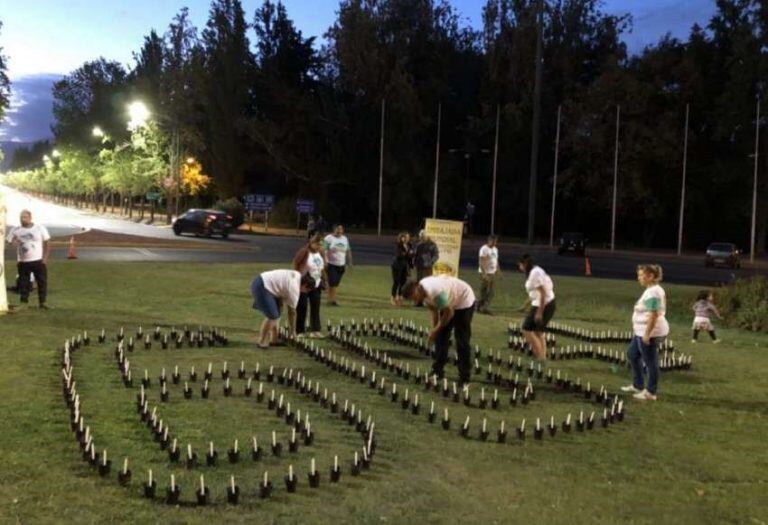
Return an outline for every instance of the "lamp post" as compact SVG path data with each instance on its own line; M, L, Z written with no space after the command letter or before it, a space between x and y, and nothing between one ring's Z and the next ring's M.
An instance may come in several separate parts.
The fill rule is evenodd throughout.
M454 149L449 149L449 153L454 154L461 154L465 161L465 193L464 197L466 209L469 210L470 199L469 192L470 166L472 157L482 154L490 154L490 149L481 149L472 151L464 149L452 148ZM471 231L471 216L468 218L470 223L469 225ZM472 206L471 210L474 210L474 206Z

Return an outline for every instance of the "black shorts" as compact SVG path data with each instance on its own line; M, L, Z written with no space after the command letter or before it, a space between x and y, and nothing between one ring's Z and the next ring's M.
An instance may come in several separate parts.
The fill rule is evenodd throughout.
M543 332L553 317L556 309L554 300L545 305L542 315L542 319L540 323L536 322L535 317L538 307L532 307L526 317L522 325L522 329L526 331L537 332Z
M339 286L343 275L345 271L345 266L341 266L329 264L327 267L328 283L329 287L335 288Z

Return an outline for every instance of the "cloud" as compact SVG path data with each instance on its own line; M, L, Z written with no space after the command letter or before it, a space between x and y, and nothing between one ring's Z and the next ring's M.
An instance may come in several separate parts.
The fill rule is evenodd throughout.
M52 94L52 84L62 77L57 75L43 73L41 74L23 76L12 81L12 94L9 108L3 121L0 125L0 140L16 142L32 142L46 139L52 136L50 128L54 120L52 112L53 101Z

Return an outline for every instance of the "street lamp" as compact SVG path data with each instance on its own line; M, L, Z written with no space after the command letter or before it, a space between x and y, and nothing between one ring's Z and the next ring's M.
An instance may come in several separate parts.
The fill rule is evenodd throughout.
M140 101L134 101L128 105L128 113L129 117L128 128L129 131L134 131L146 124L150 117L151 113L146 105Z

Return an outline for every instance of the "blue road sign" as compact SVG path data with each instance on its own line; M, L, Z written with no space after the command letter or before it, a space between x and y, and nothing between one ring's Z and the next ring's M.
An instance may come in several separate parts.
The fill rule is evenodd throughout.
M314 207L315 205L314 200L308 199L296 199L296 211L299 213L307 213L309 214L314 213Z
M274 195L268 194L250 194L244 196L245 207L247 211L271 211L274 205L275 198Z

